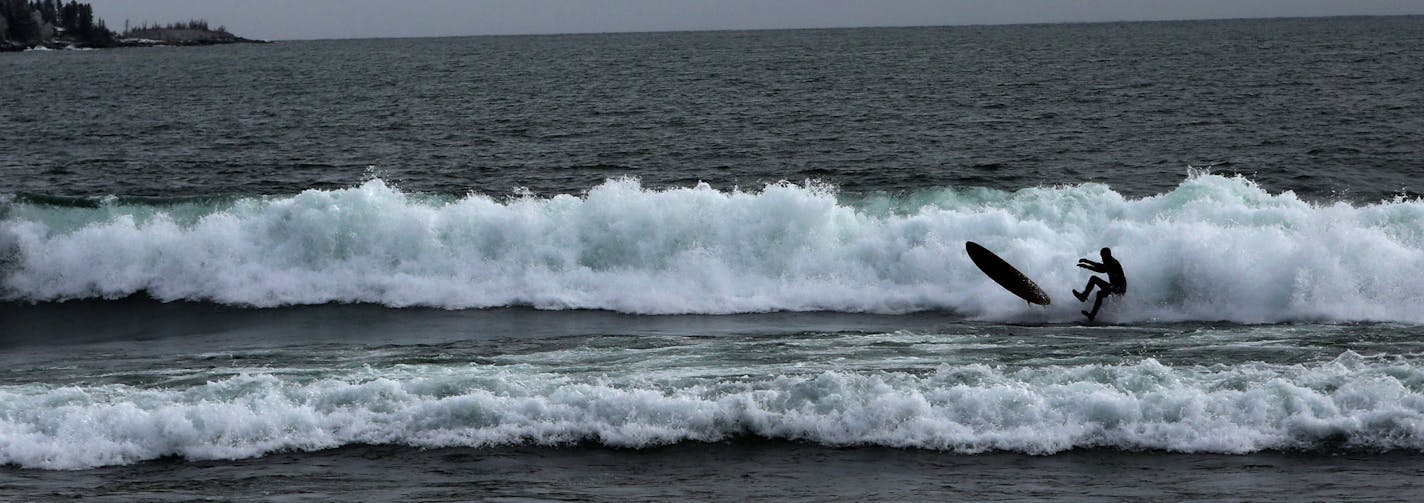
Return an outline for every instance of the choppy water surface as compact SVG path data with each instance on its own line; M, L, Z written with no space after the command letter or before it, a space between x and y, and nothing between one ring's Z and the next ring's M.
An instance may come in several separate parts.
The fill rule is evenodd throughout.
M139 195L155 197L282 194L355 185L371 165L409 191L506 195L519 186L541 193L579 193L609 178L633 174L653 188L706 181L721 189L813 177L853 192L977 186L1007 189L1097 181L1133 197L1168 192L1191 165L1250 175L1272 192L1290 190L1314 199L1372 201L1420 191L1421 153L1420 17L929 28L632 34L349 41L286 42L275 45L11 55L0 60L7 142L0 144L0 192L69 196Z

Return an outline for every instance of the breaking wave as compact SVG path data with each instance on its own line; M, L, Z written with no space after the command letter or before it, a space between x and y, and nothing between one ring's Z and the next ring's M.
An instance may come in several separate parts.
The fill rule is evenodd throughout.
M1089 274L1073 265L1108 245L1123 264L1131 287L1127 296L1107 305L1101 319L1111 322L1218 320L1251 323L1294 321L1424 322L1424 202L1403 199L1366 205L1309 203L1288 192L1273 195L1245 178L1195 173L1167 194L1131 199L1098 184L1003 191L947 188L899 196L847 197L824 185L776 183L757 190L720 191L706 186L649 190L633 179L610 180L580 195L444 198L403 192L379 179L341 190L308 190L297 195L154 203L108 199L87 204L54 204L14 196L0 202L0 296L9 301L35 302L145 295L164 301L182 300L262 307L339 302L457 309L520 306L548 309L598 309L641 314L713 314L780 311L903 312L942 310L984 320L1067 321L1081 318L1069 291L1082 286ZM970 239L994 250L1040 284L1056 301L1046 308L1028 307L981 274L962 251Z
M191 460L248 458L285 450L316 450L354 444L388 444L424 447L591 444L635 448L746 437L795 440L837 446L873 445L942 450L967 454L996 451L1048 454L1084 448L1239 454L1267 450L1424 450L1424 371L1408 363L1345 353L1334 360L1309 366L1263 364L1169 367L1149 358L1135 363L1015 369L979 365L943 366L929 373L832 371L751 378L627 375L584 377L534 372L518 366L398 366L315 378L257 373L236 375L185 388L150 388L122 385L60 387L42 384L0 387L0 463L30 468L79 469L176 456Z

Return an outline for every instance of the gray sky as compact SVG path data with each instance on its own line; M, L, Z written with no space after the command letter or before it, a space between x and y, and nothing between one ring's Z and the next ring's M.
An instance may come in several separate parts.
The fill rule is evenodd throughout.
M833 27L941 25L1306 16L1424 14L1424 0L435 0L87 0L112 29L122 30L125 20L167 22L199 18L227 28L240 36L269 39L404 37L460 35Z

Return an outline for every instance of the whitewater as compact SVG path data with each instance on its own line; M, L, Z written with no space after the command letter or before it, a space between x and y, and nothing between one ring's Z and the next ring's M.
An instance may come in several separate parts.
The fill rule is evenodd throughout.
M38 383L0 387L0 462L29 468L80 469L176 456L189 460L238 459L282 451L308 451L363 444L391 444L425 448L592 444L623 448L645 448L684 442L716 442L748 437L810 442L830 446L883 446L940 450L963 454L1006 451L1041 455L1086 448L1239 454L1270 450L1424 450L1424 368L1399 358L1345 353L1331 361L1305 365L1266 364L1167 366L1151 358L1132 363L1030 367L940 364L924 371L820 370L679 367L666 358L624 371L610 366L592 374L546 369L529 362L405 365L325 371L317 377L290 369L238 369L227 375L212 374L189 386L79 385L61 386ZM585 351L571 351L584 365L597 360ZM737 373L761 370L752 378Z
M594 309L646 315L822 311L862 313L950 312L975 320L1061 322L1079 319L1079 306L1068 293L1088 278L1074 263L1106 246L1122 261L1131 291L1105 308L1101 321L1117 323L1221 320L1242 323L1382 321L1412 323L1424 322L1424 202L1402 198L1370 204L1305 201L1290 192L1270 193L1244 177L1193 172L1171 192L1146 197L1128 198L1099 183L1012 190L941 188L906 194L844 195L828 184L780 182L752 190L717 190L705 184L680 188L647 188L634 178L611 179L580 194L446 197L407 193L377 177L351 188L305 191L293 196L237 197L158 203L106 198L83 204L60 204L12 196L4 200L0 232L4 300L26 302L122 298L139 294L163 301L195 301L260 308L331 303L455 309L525 306L549 310ZM981 242L1037 281L1056 301L1046 308L1030 307L1006 293L974 267L963 251L965 241Z

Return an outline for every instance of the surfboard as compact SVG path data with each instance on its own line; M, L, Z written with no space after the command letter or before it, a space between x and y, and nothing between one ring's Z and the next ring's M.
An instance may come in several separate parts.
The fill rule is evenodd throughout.
M990 278L1007 290L1032 304L1049 305L1052 301L1037 284L1007 262L992 252L976 243L969 241L966 245L966 251L973 262Z

